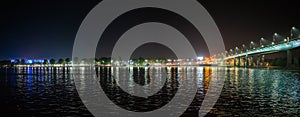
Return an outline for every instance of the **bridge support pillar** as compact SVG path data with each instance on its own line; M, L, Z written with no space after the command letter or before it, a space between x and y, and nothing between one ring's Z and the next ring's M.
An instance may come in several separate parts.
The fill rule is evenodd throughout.
M291 50L287 50L287 63L286 67L292 67L292 54Z
M294 53L293 51L294 60L293 58L294 62L295 67L299 68L300 66L300 49L297 49L297 51L296 49Z
M248 66L252 67L253 65L253 56L249 56L251 57L248 57L248 63L249 61Z
M248 55L245 56L244 66L246 67L250 66L248 64Z
M234 59L234 68L236 65L236 58L232 58Z
M287 63L286 67L289 68L300 68L299 64L300 66L300 49L295 49L297 50L287 50Z
M260 56L258 55L256 59L256 67L259 67L260 65Z
M265 67L266 66L265 61L265 55L262 55L261 62L262 60L262 67Z
M255 61L255 60L254 56L251 56L251 67L254 67Z
M238 57L238 67L242 66L241 65L241 57Z

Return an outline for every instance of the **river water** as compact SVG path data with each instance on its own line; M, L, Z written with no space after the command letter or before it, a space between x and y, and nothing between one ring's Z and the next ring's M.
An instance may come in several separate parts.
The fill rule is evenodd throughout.
M300 72L272 69L241 68L211 67L181 67L149 68L145 67L139 68L127 68L126 70L130 72L128 79L124 80L120 80L121 77L117 77L117 74L120 74L118 68L104 67L100 67L95 69L101 85L108 98L117 105L124 109L139 112L145 112L159 109L172 100L182 82L192 80L184 74L191 74L197 81L197 92L193 95L186 95L185 98L193 99L193 101L182 115L184 117L197 117L200 108L205 96L209 89L210 82L221 77L225 80L221 94L213 108L206 116L300 116ZM75 86L71 68L56 67L52 68L0 68L0 113L15 116L93 116L81 101ZM130 86L135 83L142 86L150 83L154 75L160 73L155 71L165 70L167 74L165 83L161 90L157 92L153 95L146 98L139 97L131 95L122 90L118 85L120 83L126 84Z

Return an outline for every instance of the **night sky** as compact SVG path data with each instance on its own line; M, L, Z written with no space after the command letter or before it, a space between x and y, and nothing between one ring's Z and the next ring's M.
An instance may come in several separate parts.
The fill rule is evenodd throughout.
M73 43L78 29L81 23L90 10L102 0L25 0L23 1L11 0L0 3L0 10L1 15L0 22L0 59L23 58L36 58L40 59L49 58L62 58L71 57ZM226 49L234 48L243 44L249 45L252 40L257 42L262 37L271 40L273 34L276 32L287 37L292 26L300 28L300 22L299 5L294 1L285 0L280 2L259 0L255 1L219 0L198 0L208 11L214 19L220 30L225 43ZM128 28L133 26L138 22L144 22L145 18L149 21L168 22L175 18L180 22L180 17L169 14L165 15L171 17L163 18L161 12L149 9L144 9L140 11L134 11L121 18L110 26L106 34L102 37L104 40L102 46L100 43L98 46L97 56L110 56L110 50L118 36L117 34L121 35ZM148 44L139 48L133 55L137 57L158 56L173 57L172 52L162 45L154 44ZM206 45L189 24L184 22L177 26L187 29L182 33L193 35L190 41L200 43L194 46L199 56L207 56L208 54ZM146 15L141 18L133 20L132 16L137 16L142 14ZM149 18L150 15L154 17Z

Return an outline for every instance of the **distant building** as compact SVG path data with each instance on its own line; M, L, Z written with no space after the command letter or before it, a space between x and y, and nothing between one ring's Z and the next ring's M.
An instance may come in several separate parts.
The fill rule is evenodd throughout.
M25 64L35 64L42 63L40 64L44 63L44 60L38 59L25 59ZM20 63L22 60L23 59L13 59L9 62L16 64ZM48 62L49 63L50 63L49 59Z

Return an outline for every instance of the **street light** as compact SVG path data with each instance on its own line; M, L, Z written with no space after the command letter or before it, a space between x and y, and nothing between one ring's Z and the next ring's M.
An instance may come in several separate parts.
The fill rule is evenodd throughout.
M263 44L264 38L261 38L260 43L261 47Z
M277 41L276 40L277 35L278 37L278 33L274 33L273 38L273 42Z
M292 27L291 31L290 34L291 32L291 37L289 38L293 39L294 34L293 36L293 30L297 29L294 27Z
M242 46L242 51L246 51L247 48L246 47L244 43Z
M235 54L238 54L239 48L237 47L235 47Z
M252 49L255 49L254 44L255 44L252 40L249 46L251 50Z
M300 34L298 29L296 27L292 27L291 32L291 36L293 39L298 38L300 38L300 35L298 34Z
M235 54L233 52L233 48L232 50L231 48L229 54L231 55Z

